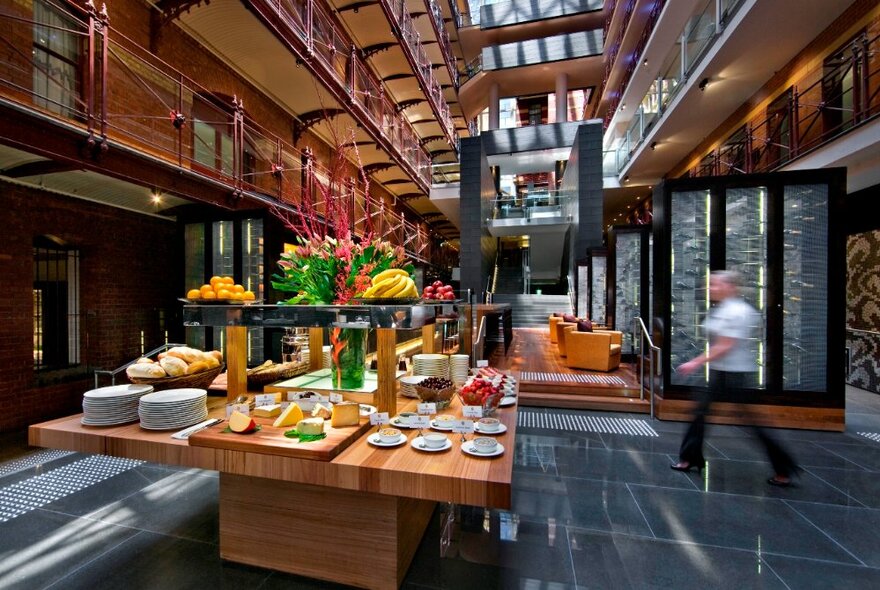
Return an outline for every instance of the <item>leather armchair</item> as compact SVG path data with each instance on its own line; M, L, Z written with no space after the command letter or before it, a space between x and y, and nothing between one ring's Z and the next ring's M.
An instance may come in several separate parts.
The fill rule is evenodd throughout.
M559 356L566 357L566 344L565 335L566 331L570 331L576 329L577 324L566 322L557 322L555 326L556 332L556 342L558 349Z
M551 343L557 343L557 338L556 325L564 320L559 316L549 316L550 340Z
M570 368L593 370L606 372L614 370L619 367L621 355L622 338L623 334L619 331L607 331L579 332L573 329L564 332L565 346L567 353L566 365Z

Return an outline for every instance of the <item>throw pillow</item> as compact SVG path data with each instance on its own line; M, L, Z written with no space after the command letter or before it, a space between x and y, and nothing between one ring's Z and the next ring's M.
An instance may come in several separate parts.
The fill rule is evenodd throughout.
M563 317L563 321L567 323L577 323L578 319L577 317L571 314L564 314Z
M555 312L551 315L554 317L563 317L564 315L563 313Z
M588 319L583 320L579 320L577 323L576 331L581 332L592 332L592 322Z

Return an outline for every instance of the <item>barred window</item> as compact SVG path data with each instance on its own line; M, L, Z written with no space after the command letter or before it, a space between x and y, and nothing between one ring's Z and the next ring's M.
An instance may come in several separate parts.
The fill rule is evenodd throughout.
M37 105L64 116L73 116L76 109L76 102L80 92L79 73L79 65L81 54L80 37L72 31L77 27L74 22L53 5L43 0L34 0L34 18L35 24L33 34L33 58L34 62L33 85Z
M33 347L34 369L38 371L69 368L80 364L79 258L79 250L64 245L59 239L49 236L41 236L34 240L33 254L34 266L33 291Z

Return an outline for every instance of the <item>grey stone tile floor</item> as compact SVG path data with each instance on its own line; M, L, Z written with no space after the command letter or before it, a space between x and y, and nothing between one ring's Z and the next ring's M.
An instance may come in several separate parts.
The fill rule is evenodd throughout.
M513 505L511 511L439 505L402 586L410 590L457 589L577 590L591 589L694 588L745 589L880 588L880 443L858 433L880 433L880 395L847 388L847 430L843 433L773 430L805 469L795 487L782 489L766 484L772 470L746 428L710 425L705 449L709 467L700 474L670 471L684 427L682 423L652 421L644 416L553 409L531 410L647 420L658 437L519 428L514 450ZM145 463L123 466L122 471L106 477L81 454L50 456L5 433L0 451L0 589L179 589L228 588L265 590L343 588L288 574L222 561L218 555L218 473ZM82 489L67 494L52 473L77 471L82 466ZM451 515L455 520L441 551L442 525ZM369 557L369 547L352 559Z

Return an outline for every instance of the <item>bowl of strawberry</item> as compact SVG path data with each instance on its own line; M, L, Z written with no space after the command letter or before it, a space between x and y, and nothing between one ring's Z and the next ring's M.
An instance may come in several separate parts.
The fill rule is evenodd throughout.
M437 280L430 285L424 286L422 297L426 300L451 301L455 300L454 288L450 285L445 284L441 281Z
M486 416L494 412L497 408L503 395L497 386L493 385L490 381L478 377L463 386L459 393L459 395L464 405L479 406L483 407L483 415Z

